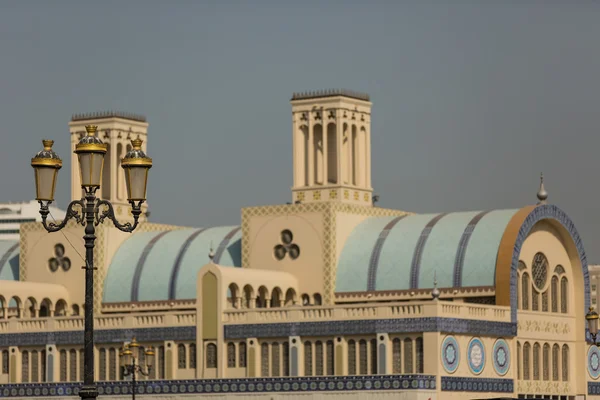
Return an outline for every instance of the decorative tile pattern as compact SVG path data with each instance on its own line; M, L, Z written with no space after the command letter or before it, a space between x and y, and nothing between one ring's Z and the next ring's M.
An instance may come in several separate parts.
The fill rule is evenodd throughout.
M498 375L503 376L507 373L510 367L510 349L507 342L503 339L498 339L495 343L493 347L493 363L495 371Z
M478 214L469 222L464 231L459 242L458 250L456 254L454 267L453 282L453 287L462 287L462 273L464 262L465 255L470 238L477 224L484 216L491 211L483 211Z
M511 379L487 378L470 378L464 377L442 376L441 379L441 391L474 392L485 392L512 393L514 390L514 381Z
M410 287L414 289L419 287L419 279L420 265L422 257L422 252L424 248L427 241L429 235L431 231L438 221L444 217L448 213L443 213L435 216L423 229L414 250L411 266Z
M380 332L395 333L430 332L445 332L457 334L469 334L493 336L516 336L516 324L504 322L472 320L448 318L427 317L423 318L382 319L331 321L309 322L299 322L275 324L259 324L225 325L224 330L225 339L240 339L250 337L259 337L322 336L372 334L376 334Z
M467 349L467 357L469 368L473 374L478 375L482 372L485 367L486 359L485 347L482 341L478 338L473 338L469 343Z
M169 340L178 341L196 341L196 326L189 326L186 327L152 328L130 329L94 330L94 339L97 344L118 342L121 343L129 340L133 335L140 341L165 341ZM83 344L83 331L65 331L61 332L46 332L18 333L0 334L0 347L19 346L28 346L52 344L62 345L69 344Z
M517 288L517 284L519 256L524 242L534 225L539 222L545 219L549 219L554 220L561 224L569 233L577 249L581 263L584 282L583 286L585 303L585 308L582 312L587 313L590 305L590 290L588 266L586 254L583 245L583 243L573 222L566 213L556 206L547 204L538 206L530 212L521 226L515 243L512 257L511 270L510 296L511 308L511 322L517 322L517 303L518 299ZM591 338L586 328L586 338L589 342Z
M600 382L588 382L588 394L591 395L600 395Z
M256 393L358 391L370 390L389 391L424 390L432 391L436 390L436 377L431 375L375 375L371 376L349 376L260 378L220 379L185 380L159 380L138 382L136 394L199 394ZM66 383L12 384L0 385L0 397L36 397L77 396L81 385L78 381ZM126 381L97 382L99 395L104 396L119 395L132 393L131 383Z
M589 349L587 356L588 363L588 373L592 379L597 379L600 375L600 351L597 346L592 345Z
M441 350L441 359L445 370L449 373L454 373L458 367L460 363L460 351L459 344L453 336L447 336L442 343Z

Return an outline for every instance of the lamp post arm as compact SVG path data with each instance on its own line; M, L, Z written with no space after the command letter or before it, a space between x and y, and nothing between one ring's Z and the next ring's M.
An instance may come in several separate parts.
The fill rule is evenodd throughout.
M39 211L42 218L42 223L45 229L49 232L55 232L59 231L65 227L67 223L70 219L75 219L78 224L85 225L85 221L84 214L85 206L83 200L75 200L70 203L67 208L64 219L60 224L56 224L52 222L47 222L47 217L50 213L49 208L51 201L45 202L39 199L40 209ZM78 211L73 208L77 206L81 207L81 216Z
M129 222L122 224L116 219L113 206L108 200L99 200L96 204L95 215L96 213L96 219L95 224L96 226L102 223L107 218L112 221L115 227L124 232L130 233L137 227L141 213L141 206L144 200L136 202L134 201L129 201L132 207L131 211L134 219L134 223L132 224ZM101 213L100 210L104 205L104 209Z

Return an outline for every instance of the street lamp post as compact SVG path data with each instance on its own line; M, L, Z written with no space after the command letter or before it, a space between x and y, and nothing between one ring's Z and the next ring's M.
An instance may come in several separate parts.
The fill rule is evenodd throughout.
M145 366L140 365L139 361L142 351L135 337L134 337L129 345L125 345L120 353L120 358L123 376L132 376L132 399L135 400L136 392L136 378L137 372L145 376L149 375L154 364L155 353L152 347L150 347L144 352L145 356Z
M139 218L142 212L141 206L146 199L147 177L153 161L141 150L142 140L136 139L131 141L133 147L120 162L125 172L128 200L132 207L131 212L134 220L133 224L129 222L122 224L116 219L112 204L108 201L97 198L95 193L101 187L104 158L108 147L96 136L97 126L89 125L86 128L87 135L78 142L74 151L78 156L82 188L85 194L83 199L72 201L68 206L64 220L58 224L47 222L49 206L53 201L58 172L62 165L62 159L52 150L53 140L43 140L44 149L37 153L31 160L31 164L35 171L36 199L39 203L43 226L49 232L57 232L64 228L71 218L86 228L84 237L86 252L85 267L85 310L84 341L84 371L83 384L78 395L83 399L96 399L98 394L94 379L93 297L94 266L93 261L93 253L95 242L95 227L100 224L107 218L111 220L115 227L125 232L131 232L137 227Z

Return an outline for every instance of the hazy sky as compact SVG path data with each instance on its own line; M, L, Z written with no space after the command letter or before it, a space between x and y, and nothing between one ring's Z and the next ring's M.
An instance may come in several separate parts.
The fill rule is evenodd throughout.
M144 114L150 123L148 151L154 160L148 195L153 221L191 226L238 224L242 206L284 203L291 200L291 114L289 100L293 91L341 87L370 93L373 103L372 130L373 185L381 197L380 206L418 212L439 212L521 207L535 202L541 170L545 174L549 200L564 209L577 224L591 262L600 262L597 202L600 194L597 156L600 138L600 1L315 1L1 1L0 5L0 201L28 200L34 197L34 181L29 159L41 148L40 138L52 138L64 162L57 190L58 205L64 208L70 199L68 122L73 113L114 109Z

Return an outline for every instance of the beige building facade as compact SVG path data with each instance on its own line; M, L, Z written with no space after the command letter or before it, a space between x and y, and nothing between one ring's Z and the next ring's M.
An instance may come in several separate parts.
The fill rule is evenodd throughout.
M598 275L589 272L585 252L575 226L564 211L548 203L543 181L533 204L516 209L423 214L377 207L371 182L371 101L366 94L337 90L293 94L292 101L293 173L290 204L241 208L240 225L193 228L142 222L134 234L122 233L107 221L98 226L95 253L95 371L101 395L123 397L129 387L119 368L119 348L134 337L144 346L156 348L157 364L148 377L140 377L139 394L156 398L189 397L282 398L465 399L504 398L600 399L600 351L587 341L585 314L596 297ZM0 250L13 248L0 256L0 397L71 397L77 394L83 368L83 315L82 227L71 222L62 233L48 234L38 221L21 224L19 241L0 243ZM70 123L71 141L75 143L87 124L98 125L99 138L109 144L101 196L113 201L119 220L130 218L119 163L131 138L148 139L148 124L143 117L118 113L75 115ZM77 173L71 172L73 199L81 197Z

